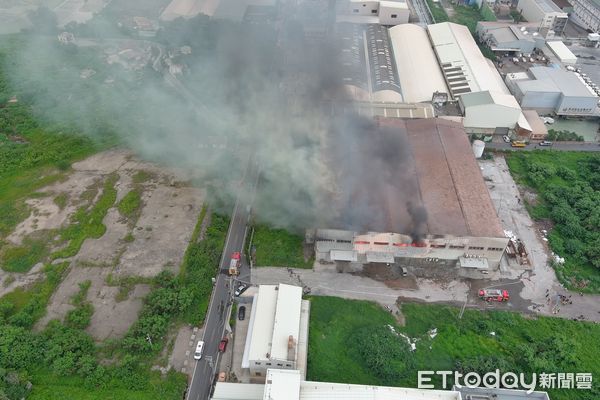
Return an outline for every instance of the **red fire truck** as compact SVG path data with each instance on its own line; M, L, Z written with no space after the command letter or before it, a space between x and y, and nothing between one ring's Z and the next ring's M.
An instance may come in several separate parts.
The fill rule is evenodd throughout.
M496 289L481 289L479 292L480 299L490 302L493 301L501 302L505 302L509 300L509 294L507 290L501 289L502 290Z
M229 269L229 275L239 275L239 269L241 262L241 256L240 252L234 252L231 257L231 259Z

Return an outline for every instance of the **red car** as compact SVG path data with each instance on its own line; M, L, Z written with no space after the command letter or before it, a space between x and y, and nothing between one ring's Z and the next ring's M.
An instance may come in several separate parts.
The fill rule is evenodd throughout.
M219 352L225 352L228 342L228 338L223 338L220 342L218 349Z

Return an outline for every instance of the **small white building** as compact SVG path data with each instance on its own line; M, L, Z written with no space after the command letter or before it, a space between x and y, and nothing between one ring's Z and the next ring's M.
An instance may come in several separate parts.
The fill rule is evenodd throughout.
M404 0L340 0L336 5L336 18L337 22L345 22L387 25L396 25L408 23L410 12L407 2Z
M525 19L530 22L540 22L540 28L546 28L553 31L558 35L562 34L568 20L568 14L563 11L551 0L519 0L517 6L517 10L520 11Z
M306 366L308 329L310 302L302 299L302 287L283 284L276 285L260 285L258 291L254 296L241 368L250 370L250 374L253 378L265 376L267 369L281 369L300 370L305 377Z
M577 58L567 47L562 41L548 41L546 44L553 54L564 64L569 64L573 65L577 63Z

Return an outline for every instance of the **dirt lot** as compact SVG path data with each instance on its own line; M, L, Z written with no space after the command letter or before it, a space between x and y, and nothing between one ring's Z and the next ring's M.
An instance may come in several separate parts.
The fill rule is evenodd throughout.
M118 173L118 180L115 185L117 196L116 204L129 192L135 188L141 192L141 207L134 216L125 218L115 206L109 209L103 222L106 227L104 235L97 239L87 239L76 256L71 258L68 273L51 298L46 315L37 325L38 329L46 325L49 320L56 318L61 319L72 307L71 298L79 289L78 284L88 279L92 282L87 297L95 308L88 331L97 341L122 336L137 318L143 299L151 288L144 282L166 268L177 271L202 207L204 196L202 191L184 184L191 178L180 171L169 170L137 160L129 153L124 151L108 151L93 156L73 165L73 170L64 181L49 186L41 190L51 195L27 201L32 209L31 215L17 227L7 239L16 244L21 243L24 237L44 229L57 229L68 224L71 216L81 204L80 199L87 193L95 193L95 200L100 194L102 183L109 174ZM6 290L11 290L20 285L24 285L39 277L39 265L28 273L19 276ZM122 277L133 277L134 282L127 291L119 287ZM59 207L53 199L61 193L67 200L63 208ZM95 192L91 188L100 189Z

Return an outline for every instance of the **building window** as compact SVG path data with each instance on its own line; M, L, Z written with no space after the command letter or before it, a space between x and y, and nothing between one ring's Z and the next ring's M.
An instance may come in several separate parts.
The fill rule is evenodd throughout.
M353 13L357 13L360 11L357 9L353 9Z
M291 367L291 364L286 364L286 367L289 367L287 368Z
M484 247L478 247L473 246L469 247L469 250L484 250Z
M372 14L377 14L377 10L374 9L372 10L371 11Z
M261 373L262 372L257 372L256 371L255 376L259 377L262 376Z
M261 363L262 362L255 362L255 365L259 365L260 367Z
M450 245L450 249L463 249L465 248L464 245Z
M271 366L272 364L270 362L265 364L268 366Z
M397 18L397 14L391 14L391 18Z

